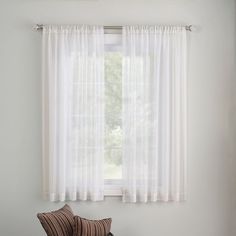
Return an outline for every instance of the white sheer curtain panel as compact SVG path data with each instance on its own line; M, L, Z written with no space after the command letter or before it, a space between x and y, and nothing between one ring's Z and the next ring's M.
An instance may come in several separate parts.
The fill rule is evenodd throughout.
M186 74L186 31L184 27L133 26L128 26L123 28L123 100L123 130L124 134L123 153L123 201L131 202L142 201L140 202L155 201L178 201L185 200L186 188Z
M44 196L52 201L77 200L103 200L104 195L103 172L104 140L104 36L103 27L97 26L45 26L43 29L43 78L42 93L43 101L43 176Z

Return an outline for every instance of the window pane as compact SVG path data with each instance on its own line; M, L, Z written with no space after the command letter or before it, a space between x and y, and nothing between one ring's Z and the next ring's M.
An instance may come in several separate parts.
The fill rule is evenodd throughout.
M121 52L115 52L110 51L105 53L105 99L106 97L105 106L106 127L105 130L106 134L105 147L105 179L121 179L122 175L122 151L121 147L122 143L122 119L121 115L122 109L121 105L122 103L122 83L121 79L122 67L122 59Z

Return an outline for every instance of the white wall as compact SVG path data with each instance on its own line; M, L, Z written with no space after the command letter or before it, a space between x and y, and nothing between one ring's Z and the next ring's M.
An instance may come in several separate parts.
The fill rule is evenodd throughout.
M45 235L36 217L37 212L59 208L64 203L50 203L42 200L40 195L41 181L41 137L40 78L40 46L41 34L32 31L31 26L35 23L84 23L109 25L138 24L193 24L198 26L198 31L189 34L190 43L189 48L189 94L188 115L189 119L188 184L188 199L186 203L124 204L117 198L110 198L102 203L96 203L76 202L71 204L75 212L85 217L98 218L111 216L113 220L112 228L116 236L144 236L148 235L169 236L234 236L236 229L236 188L235 159L236 153L235 116L236 103L233 102L235 90L235 11L234 0L125 0L72 1L46 0L0 0L0 7L0 159L0 236L36 236Z

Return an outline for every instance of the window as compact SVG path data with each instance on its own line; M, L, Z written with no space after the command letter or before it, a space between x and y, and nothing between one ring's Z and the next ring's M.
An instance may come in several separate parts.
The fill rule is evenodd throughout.
M105 63L104 61L105 68L105 164L104 172L105 180L105 190L106 195L121 195L122 164L122 64L121 41L121 34L117 34L105 33Z
M105 52L104 63L105 85L105 150L104 165L104 169L105 195L121 195L122 164L122 61L121 34L113 33L105 33ZM71 59L74 63L74 68L73 72L74 74L78 73L77 61L80 60L78 55L74 53L72 59ZM82 88L78 94L83 94ZM75 167L78 168L78 162Z

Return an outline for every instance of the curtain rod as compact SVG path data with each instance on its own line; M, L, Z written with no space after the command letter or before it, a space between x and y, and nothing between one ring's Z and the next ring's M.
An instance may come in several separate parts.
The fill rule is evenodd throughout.
M122 26L104 26L104 29L107 30L121 30L122 28ZM32 28L37 31L38 31L43 29L44 25L42 24L37 24ZM186 30L191 32L192 30L192 25L186 25L185 28Z

